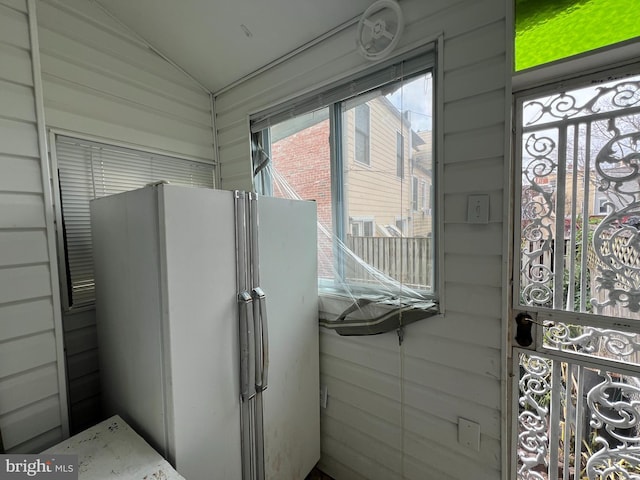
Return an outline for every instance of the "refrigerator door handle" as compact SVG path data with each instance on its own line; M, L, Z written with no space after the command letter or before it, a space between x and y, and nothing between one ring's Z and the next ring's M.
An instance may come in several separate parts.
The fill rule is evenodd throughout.
M240 307L239 329L240 345L240 391L243 401L251 399L256 393L255 387L251 381L251 368L253 361L252 357L255 357L255 352L252 346L251 338L253 329L254 320L253 316L252 295L247 291L243 291L238 296L238 300Z
M255 332L260 336L261 352L262 354L259 363L256 363L257 367L256 372L256 391L263 391L268 387L269 354L268 323L266 304L266 295L260 287L255 287L252 292L252 296L258 307L259 325L256 327L260 330Z

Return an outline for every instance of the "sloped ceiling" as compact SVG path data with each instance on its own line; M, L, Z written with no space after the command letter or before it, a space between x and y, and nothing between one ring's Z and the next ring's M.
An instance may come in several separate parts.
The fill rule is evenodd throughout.
M211 91L215 92L359 15L374 1L372 0L134 0L97 0L100 5L186 71Z

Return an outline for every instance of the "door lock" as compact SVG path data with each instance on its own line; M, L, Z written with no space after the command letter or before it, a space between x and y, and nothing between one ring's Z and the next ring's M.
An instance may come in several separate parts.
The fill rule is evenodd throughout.
M523 312L517 315L515 319L516 320L517 328L515 339L519 346L525 347L529 347L533 342L532 332L532 328L534 321L530 314Z

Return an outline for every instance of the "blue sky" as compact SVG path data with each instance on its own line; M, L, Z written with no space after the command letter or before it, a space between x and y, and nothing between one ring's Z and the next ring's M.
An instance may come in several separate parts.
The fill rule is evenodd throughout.
M401 88L386 97L401 111L409 111L412 124L415 131L432 130L432 102L433 84L431 74L424 74L408 82Z

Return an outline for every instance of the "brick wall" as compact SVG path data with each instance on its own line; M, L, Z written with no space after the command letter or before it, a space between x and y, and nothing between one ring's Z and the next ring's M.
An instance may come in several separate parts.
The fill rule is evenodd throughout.
M327 119L275 142L271 146L271 156L274 168L286 178L289 184L302 199L315 201L317 205L318 221L328 232L333 232L332 223L331 194L330 148L329 139L330 127ZM319 231L318 235L319 261L319 277L333 277L333 254L331 238ZM288 197L276 182L274 188L274 195L280 197Z

